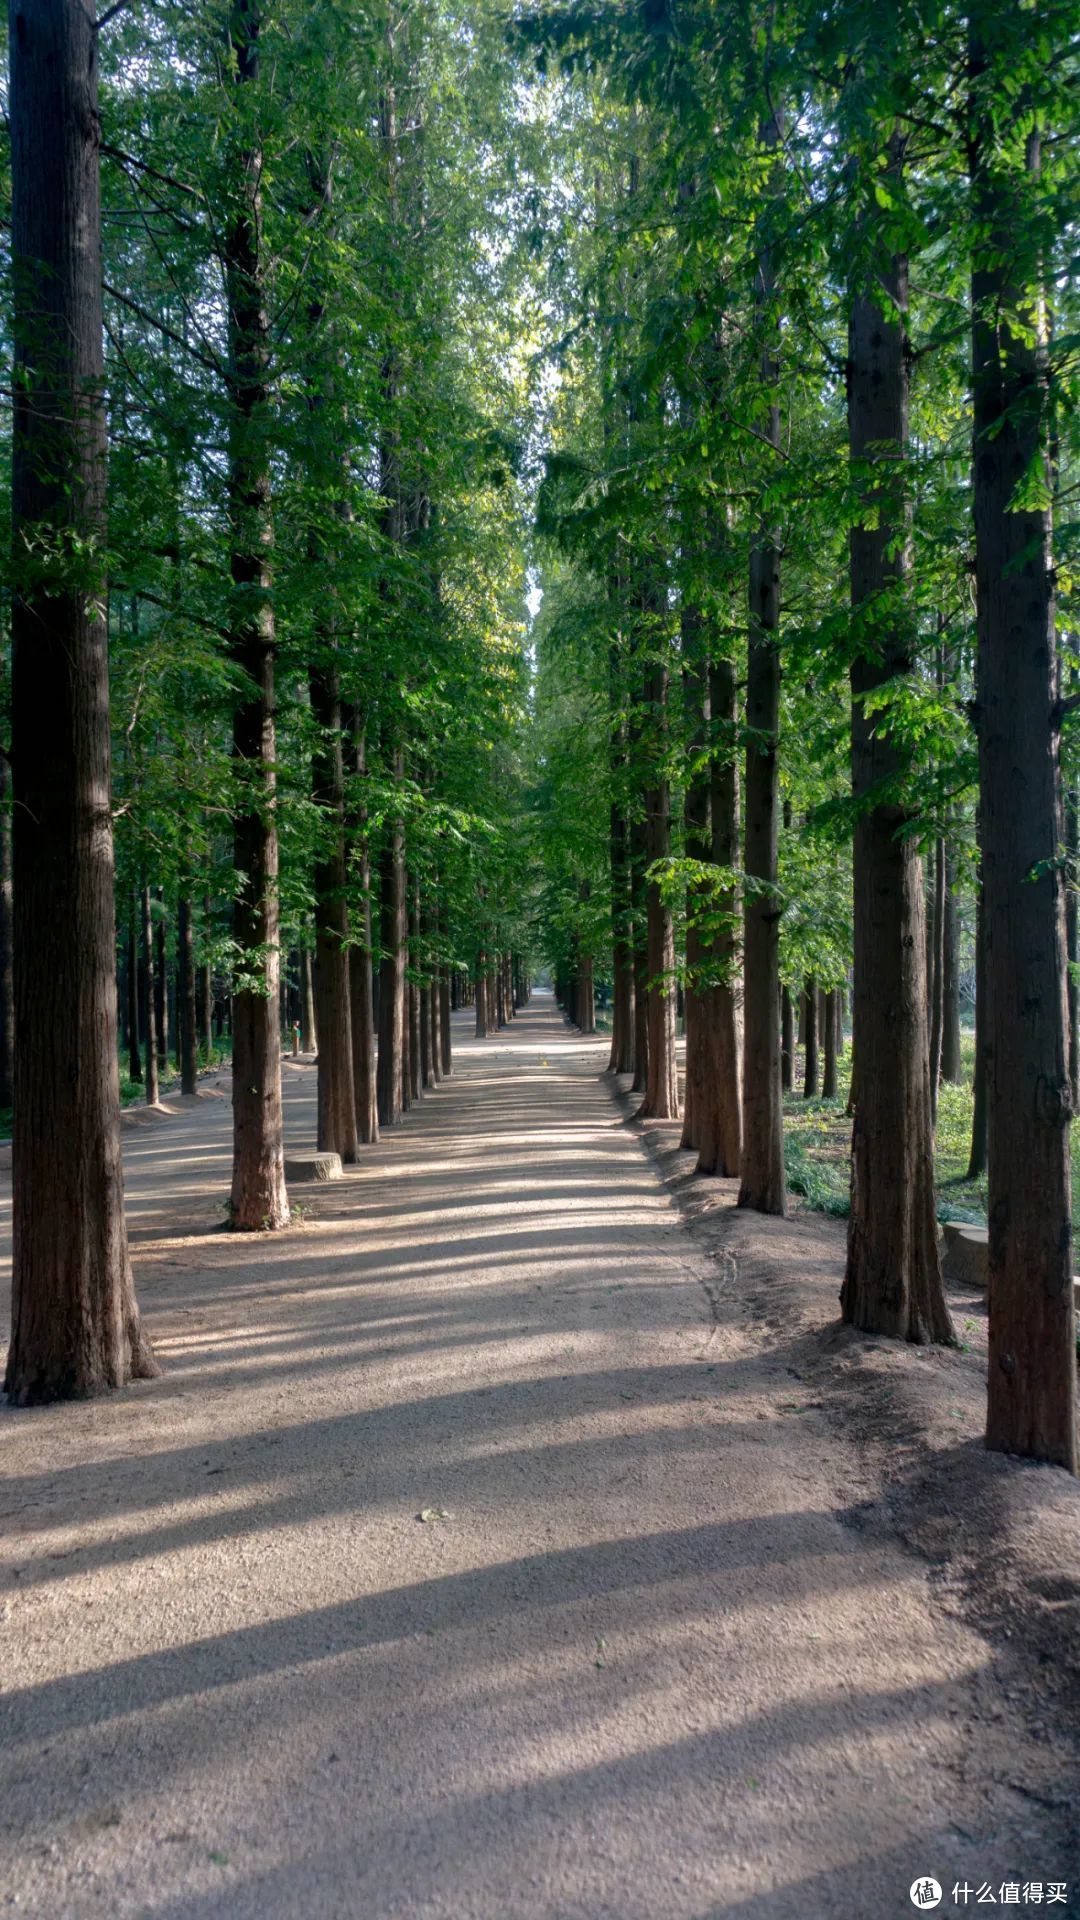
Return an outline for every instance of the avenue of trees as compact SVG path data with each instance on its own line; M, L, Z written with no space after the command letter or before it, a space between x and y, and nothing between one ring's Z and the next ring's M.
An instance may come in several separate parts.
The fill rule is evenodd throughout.
M632 7L276 0L134 0L93 20L78 0L10 0L11 665L0 797L0 1104L14 1104L14 1308L6 1390L18 1404L95 1392L157 1369L138 1316L123 1220L120 1084L154 1102L173 1059L188 1094L202 1063L231 1052L234 1124L231 1228L276 1231L290 1220L282 1151L281 1046L295 1022L318 1053L318 1144L353 1162L450 1068L450 1005L472 1003L478 1034L510 1018L541 958L583 1031L610 1000L612 1070L632 1074L644 1115L680 1121L701 1173L736 1178L740 1206L777 1215L787 1208L782 1111L800 1031L807 1092L834 1095L850 1006L851 1199L841 1313L856 1328L918 1342L952 1340L938 1245L933 1136L940 1084L961 1077L961 962L977 974L972 1166L989 1181L988 1445L1078 1468L1069 1123L1077 1091L1075 630L1077 37L1070 7L942 0L646 0Z

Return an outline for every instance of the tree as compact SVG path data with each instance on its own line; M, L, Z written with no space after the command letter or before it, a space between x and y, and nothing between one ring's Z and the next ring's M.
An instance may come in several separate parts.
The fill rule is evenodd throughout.
M230 647L241 681L233 718L233 749L238 791L235 819L235 863L239 880L233 909L239 972L232 995L234 1144L230 1220L236 1230L279 1229L289 1222L284 1173L278 1000L280 972L274 667L275 625L271 590L271 424L268 382L270 352L262 251L262 155L256 121L261 11L259 0L233 0L229 18L229 47L233 79L233 180L224 239L229 348L229 456L230 570L235 593Z
M15 0L11 16L12 261L15 327L15 399L12 486L14 593L12 609L13 660L15 1109L13 1310L5 1391L19 1405L95 1393L158 1371L138 1314L127 1247L120 1146L105 576L105 437L101 285L97 29L78 0Z
M843 1318L862 1329L920 1342L953 1338L942 1285L935 1207L922 865L904 793L905 751L893 718L898 692L912 667L910 612L904 600L908 558L903 468L908 442L908 364L904 325L907 297L907 261L882 244L880 208L850 301L848 362L849 453L864 507L850 534L851 595L858 649L851 668L855 918L853 1045L859 1076L854 1111L847 1262L841 1300ZM891 190L898 194L903 150L895 137L889 150Z
M1071 1109L1066 1002L1059 705L1049 504L1050 480L1045 344L1040 287L1040 137L1028 90L1039 83L1018 42L1018 21L980 2L971 13L969 50L972 271L973 491L978 641L977 688L980 838L984 890L989 1218L989 1354L987 1446L1056 1462L1077 1473L1076 1329L1072 1281L1069 1131Z

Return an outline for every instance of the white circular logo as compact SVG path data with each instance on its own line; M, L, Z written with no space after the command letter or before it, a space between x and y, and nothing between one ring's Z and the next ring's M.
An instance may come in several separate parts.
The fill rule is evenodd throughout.
M912 1905L921 1912L930 1911L938 1906L942 1898L942 1887L932 1876L920 1876L911 1885L909 1895Z

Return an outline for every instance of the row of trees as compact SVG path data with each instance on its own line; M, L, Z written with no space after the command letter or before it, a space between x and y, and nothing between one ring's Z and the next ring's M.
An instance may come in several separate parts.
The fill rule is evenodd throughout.
M676 1116L675 981L686 989L685 1137L702 1171L738 1176L743 1207L785 1211L781 1086L794 990L853 983L852 1171L843 1317L858 1328L917 1341L952 1340L939 1257L932 1162L937 1075L956 1072L955 981L944 987L959 878L978 898L978 1162L987 1129L990 1240L989 1444L1077 1467L1076 1367L1068 1131L1076 1053L1067 1003L1066 882L1076 811L1062 797L1075 786L1069 623L1076 458L1075 413L1075 26L1066 7L1004 8L990 1L718 8L690 3L631 12L565 7L528 17L520 35L548 69L562 163L553 170L550 219L561 228L548 285L562 324L540 522L547 544L538 651L546 927L568 977L611 953L614 1069L633 1071L645 1114ZM567 758L590 799L560 816Z
M118 1125L116 932L128 1022L153 1058L158 926L169 924L186 1084L226 984L234 1087L233 1227L282 1227L281 951L313 952L321 1144L353 1158L441 1066L448 990L462 966L473 976L478 1026L508 1015L538 916L547 953L588 1026L598 964L613 983L612 1067L633 1072L646 1114L679 1112L674 981L681 970L688 1026L685 1137L704 1171L737 1175L744 1207L784 1211L782 1092L794 993L824 991L835 1058L837 992L853 976L852 1200L843 1314L858 1327L915 1340L950 1339L934 1221L933 1101L945 1035L950 867L978 903L978 1026L990 1165L990 1443L1077 1467L1068 1136L1076 1052L1066 1002L1066 872L1077 825L1068 719L1076 699L1068 620L1075 460L1074 45L1069 8L907 0L883 14L863 0L523 10L511 22L448 2L211 0L185 11L147 0L91 18L74 0L14 0L10 51L12 414L12 885L0 836L0 1001L13 948L13 1019L0 1007L0 1072L15 1047L15 1307L7 1389L18 1402L93 1391L155 1367L138 1319L124 1235ZM540 609L527 642L522 621L533 515Z
M76 0L19 0L12 13L10 96L15 410L12 433L15 1242L13 1332L5 1386L19 1404L95 1391L156 1369L136 1308L124 1228L118 1121L117 947L129 1065L155 1099L172 987L185 1091L216 1028L233 1062L232 1227L275 1230L287 1224L280 1074L283 946L304 979L310 954L318 1054L318 1143L351 1160L449 1067L449 1004L462 966L484 979L493 956L523 949L517 818L527 675L522 651L525 523L516 468L526 386L500 252L483 239L516 192L507 144L491 139L509 100L510 64L486 24L431 7L213 3L180 12L164 0L91 17Z

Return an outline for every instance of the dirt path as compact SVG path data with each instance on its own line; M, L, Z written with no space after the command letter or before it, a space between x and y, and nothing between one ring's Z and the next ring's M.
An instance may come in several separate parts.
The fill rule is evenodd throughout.
M602 1050L574 1040L539 995L527 1018L484 1044L459 1036L455 1075L286 1235L245 1240L219 1234L230 1115L224 1098L129 1131L126 1149L140 1296L169 1374L104 1403L4 1415L0 1904L38 1915L250 1920L678 1920L904 1916L917 1874L952 1884L1067 1879L1059 1813L1023 1794L1024 1749L1010 1750L1014 1790L989 1763L1022 1736L993 1685L983 1638L935 1607L923 1561L859 1528L860 1465L762 1345L715 1262L697 1248L598 1073ZM314 1072L287 1067L289 1136L312 1138Z

